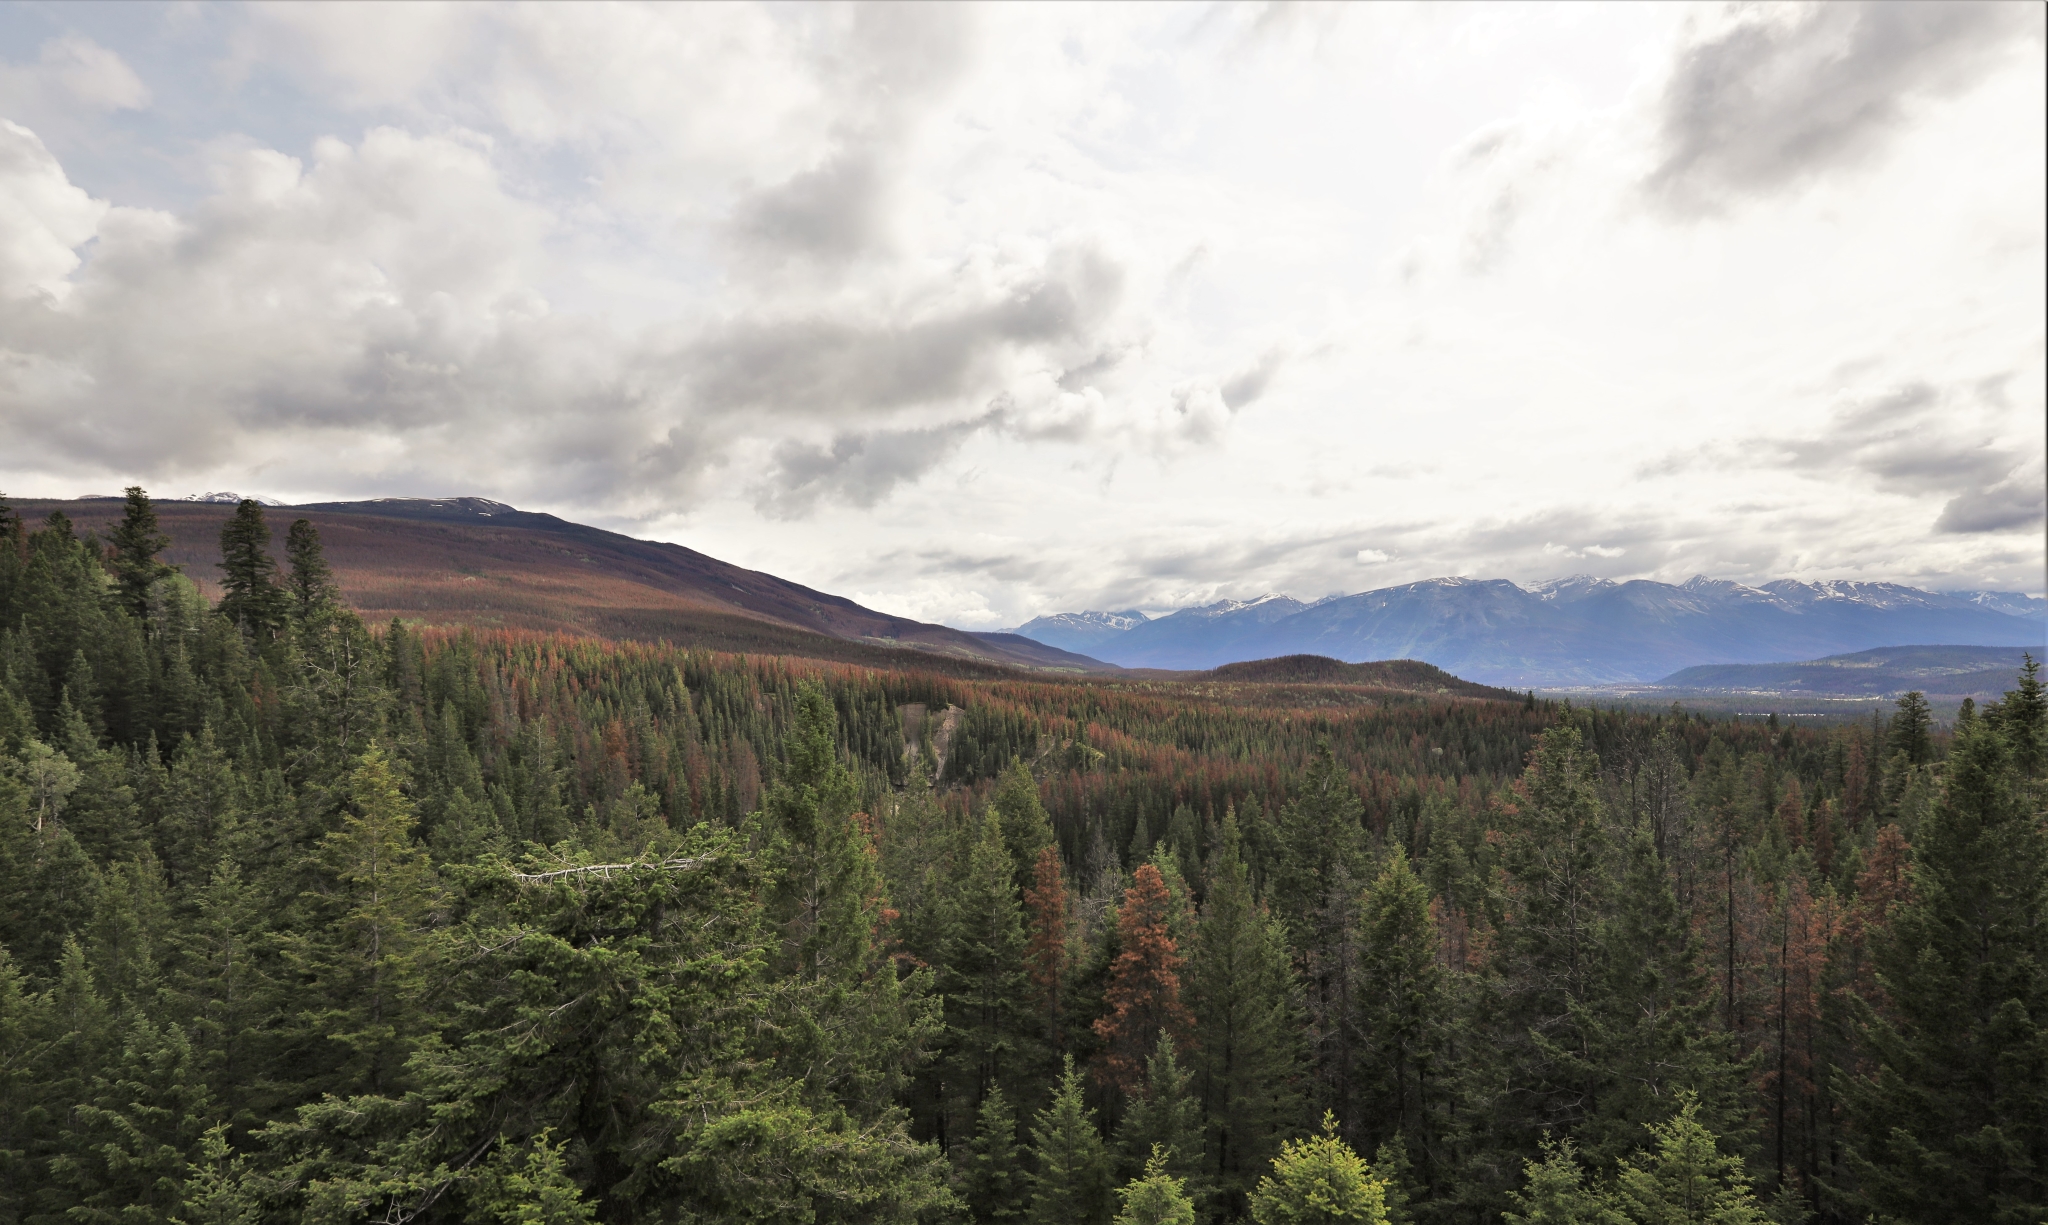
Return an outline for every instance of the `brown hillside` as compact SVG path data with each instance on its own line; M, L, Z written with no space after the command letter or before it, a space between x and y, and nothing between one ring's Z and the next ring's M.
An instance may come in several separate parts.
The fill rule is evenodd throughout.
M1350 664L1326 656L1300 654L1223 665L1204 673L1193 673L1188 676L1227 682L1287 684L1339 684L1466 697L1505 700L1519 699L1522 694L1461 679L1432 665L1414 660L1392 660Z
M616 638L664 640L712 649L831 659L890 666L901 649L950 657L964 664L1113 673L1115 667L1011 635L980 635L896 617L760 572L743 569L678 545L644 541L478 498L402 499L266 508L276 555L281 557L284 529L298 516L315 523L348 605L373 622L396 617L429 625L558 631ZM156 505L163 529L173 540L164 557L217 599L219 529L234 508L228 504L163 502ZM31 520L61 509L83 531L105 533L121 518L122 502L114 499L18 502L16 512Z

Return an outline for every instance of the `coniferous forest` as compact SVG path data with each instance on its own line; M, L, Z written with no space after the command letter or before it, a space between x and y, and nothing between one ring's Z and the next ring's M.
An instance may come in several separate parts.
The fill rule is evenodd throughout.
M1909 694L1888 719L1823 727L1348 688L899 671L588 639L366 625L342 605L310 523L288 525L280 551L257 503L244 501L221 535L219 602L158 560L165 540L140 489L106 541L0 510L0 1222L1037 1222L2013 1222L2048 1220L2048 704L2031 663L1999 704L1939 713Z

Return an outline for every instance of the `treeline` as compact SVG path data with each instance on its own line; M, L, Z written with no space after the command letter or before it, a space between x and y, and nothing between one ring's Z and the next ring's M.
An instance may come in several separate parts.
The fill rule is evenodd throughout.
M1828 729L1381 693L1307 708L1295 687L976 679L549 637L372 631L339 603L311 524L292 524L279 568L260 506L245 502L223 530L219 604L166 566L148 498L138 489L106 542L0 513L0 1221L1197 1221L2031 1221L2048 1212L2043 693L2031 665L2005 700L1940 732L1915 694L1888 721Z

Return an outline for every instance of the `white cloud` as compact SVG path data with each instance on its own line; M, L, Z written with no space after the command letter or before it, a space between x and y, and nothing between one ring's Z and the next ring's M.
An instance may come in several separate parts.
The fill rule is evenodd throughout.
M1184 7L272 6L218 11L170 72L157 42L110 27L54 35L35 64L0 69L0 97L42 98L0 137L0 420L13 440L0 472L9 490L106 488L120 477L321 497L469 491L652 533L920 615L1005 625L1057 607L1159 606L1278 589L1305 596L1441 573L1880 577L2037 587L2044 317L2041 23L1962 21L1921 55L1890 18L1787 10L1763 47L1706 10L1332 7L1306 22ZM1830 153L1803 163L1797 66L1840 34L1863 110L1826 119ZM126 148L155 208L105 185L103 148ZM1695 87L1735 47L1750 84L1712 98Z

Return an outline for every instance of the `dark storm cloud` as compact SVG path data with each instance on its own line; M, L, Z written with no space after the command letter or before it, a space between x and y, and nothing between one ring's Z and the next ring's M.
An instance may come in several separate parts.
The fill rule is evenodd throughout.
M1974 69L2002 43L2039 27L2039 9L2030 5L1968 0L1811 4L1789 12L1755 9L1724 31L1684 51L1661 100L1662 159L1646 186L1679 211L1700 211L1731 195L1771 193L1874 153L1901 124L1911 98L1952 92L1971 83Z
M764 409L769 411L822 414L886 409L951 400L980 387L1001 355L1021 347L1083 341L1114 307L1123 285L1121 270L1099 254L1082 250L1054 259L1044 274L996 301L895 325L826 317L738 321L690 347L680 368L700 407L716 410Z

